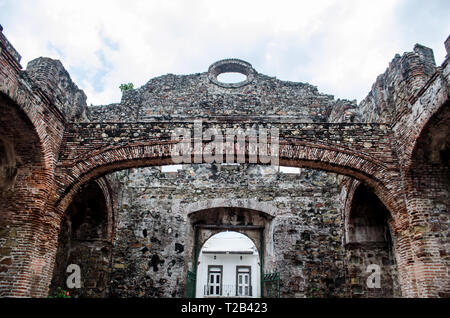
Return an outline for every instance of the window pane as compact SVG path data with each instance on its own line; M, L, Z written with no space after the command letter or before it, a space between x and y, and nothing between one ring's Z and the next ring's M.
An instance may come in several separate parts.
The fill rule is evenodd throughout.
M241 284L242 284L242 275L239 275L238 278L238 283Z
M220 275L217 275L216 278L216 283L220 283Z
M245 288L245 295L248 296L249 294L249 289L247 285Z
M242 294L242 286L239 286L238 293L239 296L243 295Z
M214 287L212 286L210 286L210 293L208 294L213 295L214 289Z
M248 278L249 278L247 274L245 277L245 284L248 284Z
M210 283L214 283L214 276L212 275L210 275Z
M218 285L217 287L216 285L216 295L219 295L220 290Z

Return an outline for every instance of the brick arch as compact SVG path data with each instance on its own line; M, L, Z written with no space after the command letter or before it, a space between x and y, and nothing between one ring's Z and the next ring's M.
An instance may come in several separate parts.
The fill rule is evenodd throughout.
M443 105L438 108L428 117L426 121L423 125L419 126L417 138L415 139L410 151L408 159L408 167L411 168L415 162L422 160L423 154L419 154L423 147L432 146L433 140L436 136L441 135L441 139L447 139L450 131L450 100L447 100ZM440 140L442 142L446 140Z
M347 244L349 243L349 228L352 221L354 210L354 205L356 198L357 191L364 187L367 192L372 192L379 201L383 204L385 208L389 209L385 204L377 191L361 181L356 179L346 178L342 183L346 193L345 192L344 204L342 212L343 226L343 231L344 243ZM408 219L403 215L396 220L391 212L388 222L393 235L397 235L403 228L399 222L404 218ZM403 220L404 222L408 223L408 220Z
M113 197L113 191L111 187L110 183L107 178L102 177L95 180L95 181L101 190L105 199L107 217L106 215L107 223L107 227L106 240L110 241L112 242L115 236L116 228L116 223L115 221L117 217L115 207L115 201Z
M372 192L376 198L384 204L378 195L364 183L358 180L349 178L344 181L344 186L346 190L346 195L344 201L344 205L342 213L342 218L344 222L343 234L344 238L344 243L349 243L349 227L355 212L354 205L357 198L358 191L362 191L363 187L365 192ZM395 221L392 217L390 224L389 224L392 228L392 230L395 230Z
M345 218L344 216L345 228L344 239L346 243L351 243L358 242L361 238L356 237L355 235L351 233L351 228L358 214L360 218L371 217L379 217L381 219L388 217L385 206L380 203L379 198L375 195L362 183L355 180L350 186L349 193L347 198L349 202L346 202L345 207ZM361 214L361 204L365 204L364 209L370 208L371 210L369 214ZM361 201L361 196L365 199ZM379 235L375 239L380 239ZM387 219L385 223L389 223ZM368 235L366 231L365 235Z
M403 203L399 197L392 194L386 185L397 179L398 175L395 169L380 160L360 152L356 152L349 149L340 149L331 146L306 143L294 138L280 139L280 152L279 164L285 166L310 168L345 175L362 181L372 188L395 217L404 212ZM88 155L81 156L58 166L57 177L59 185L59 192L54 201L58 211L64 211L81 185L100 176L116 171L125 169L149 166L173 164L170 154L175 142L162 140L158 142L144 142L131 144L124 146L110 146L93 151Z
M440 215L446 215L450 209L450 202L449 198L450 192L450 141L449 137L450 129L450 100L447 100L444 104L430 112L425 124L419 126L419 131L408 155L408 164L405 168L404 180L405 184L405 199L411 219L411 242L412 256L415 266L421 269L414 272L418 297L448 297L449 286L448 269L450 265L450 261L444 257L445 245L449 241L445 231L440 230L435 224L447 226L448 221L440 219ZM423 229L424 234L417 236L413 235L415 229ZM434 272L432 277L426 274L431 270Z
M42 95L42 100L38 99L39 94L35 95L20 87L7 92L7 94L3 93L2 87L0 87L0 103L10 105L19 114L20 118L27 126L33 137L30 141L37 144L41 155L43 164L46 169L52 169L54 164L53 156L45 155L54 152L55 145L54 142L56 141L49 138L48 123L50 121L49 116L49 109L53 111L58 119L62 121L62 116L59 111L56 111L54 106L47 101L45 96ZM15 122L11 121L10 124Z
M39 129L28 115L20 106L7 96L0 93L0 134L14 144L13 147L15 152L20 152L20 155L24 157L19 160L24 163L45 164L44 155L45 150L43 146L42 139L39 133Z
M400 246L393 238L399 237L391 230L392 224L392 220L390 220L386 207L380 202L379 198L362 183L352 179L345 182L347 193L344 205L343 219L344 219L343 235L344 247L347 252L348 261L351 262L350 257L356 257L360 260L359 264L353 263L350 278L354 276L359 277L363 276L366 269L367 264L375 264L380 267L381 271L380 278L382 282L379 289L371 289L364 285L360 286L369 297L392 297L401 295L401 288L409 283L403 276L397 274L400 266L400 274L404 273L404 268L408 266L402 254L405 250L404 246Z
M116 214L112 188L108 179L104 177L101 177L83 184L75 195L79 197L84 197L88 196L93 192L97 193L98 200L102 203L103 207L103 213L102 217L105 224L101 224L105 227L101 238L107 241L111 241L114 239ZM67 218L67 208L64 214ZM86 187L89 187L90 190L86 192Z
M184 205L180 204L179 206L172 207L182 212L188 216L193 213L205 210L215 209L223 207L236 208L249 210L261 212L265 214L269 217L276 217L278 208L271 204L266 202L262 202L251 198L247 199L229 199L217 198L219 199L214 199L199 201L195 202Z
M35 296L45 294L45 288L38 276L45 277L51 271L49 261L51 259L45 239L52 230L47 227L54 215L45 210L48 196L48 189L52 184L52 174L48 158L41 137L45 132L40 130L20 105L12 99L0 93L0 134L3 143L8 145L8 156L7 169L9 176L13 177L0 194L0 228L8 229L0 235L0 245L6 242L18 240L29 243L2 249L0 256L2 260L0 279L2 283L0 287L0 296Z
M82 275L81 288L76 288L71 290L72 297L103 297L107 296L105 288L111 278L107 270L111 256L114 237L114 206L109 183L106 178L100 178L86 184L77 194L63 217L61 222L54 267L49 290L51 296L55 293L58 287L66 286L67 273L66 271L69 264L76 264L80 266Z
M427 143L428 141L423 139L434 125L440 125L445 128L450 124L450 100L447 95L447 99L435 101L434 103L429 103L426 108L422 113L415 121L415 125L410 128L411 130L405 143L407 146L404 150L404 165L408 170L413 165L417 155L417 153L423 142Z

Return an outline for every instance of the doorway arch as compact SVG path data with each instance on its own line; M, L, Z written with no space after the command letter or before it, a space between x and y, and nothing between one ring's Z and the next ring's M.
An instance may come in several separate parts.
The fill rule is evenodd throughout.
M193 212L188 215L190 227L187 246L187 266L186 297L195 297L197 294L197 281L196 281L201 250L205 243L219 233L226 231L230 231L237 232L247 237L248 240L252 242L256 249L260 269L258 273L259 279L262 282L264 273L268 271L273 261L273 251L270 250L271 244L272 231L271 222L274 216L260 211L242 208L232 207L217 207ZM264 296L259 283L259 290L256 295ZM195 287L191 287L193 283Z
M254 242L247 236L241 233L233 231L223 231L212 236L205 242L200 250L197 266L196 298L219 297L238 297L255 298L260 297L261 271L260 260L258 250Z

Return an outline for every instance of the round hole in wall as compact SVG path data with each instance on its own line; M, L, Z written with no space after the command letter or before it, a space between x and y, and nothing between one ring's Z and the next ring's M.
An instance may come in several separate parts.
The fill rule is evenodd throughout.
M211 82L219 86L227 88L235 88L243 86L253 81L254 76L255 72L251 65L244 61L236 59L225 59L227 60L222 60L215 63L210 66L208 72L208 76Z
M236 72L225 72L227 73L222 73L217 76L217 80L222 83L229 84L234 84L246 81L247 80L247 76L244 74Z

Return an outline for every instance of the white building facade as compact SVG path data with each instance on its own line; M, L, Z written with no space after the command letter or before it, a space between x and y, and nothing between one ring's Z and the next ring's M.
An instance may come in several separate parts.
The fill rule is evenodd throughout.
M261 295L259 254L255 245L249 238L239 233L233 232L224 232L211 237L204 245L200 253L197 271L196 290L196 298L215 297L234 297L259 298Z

